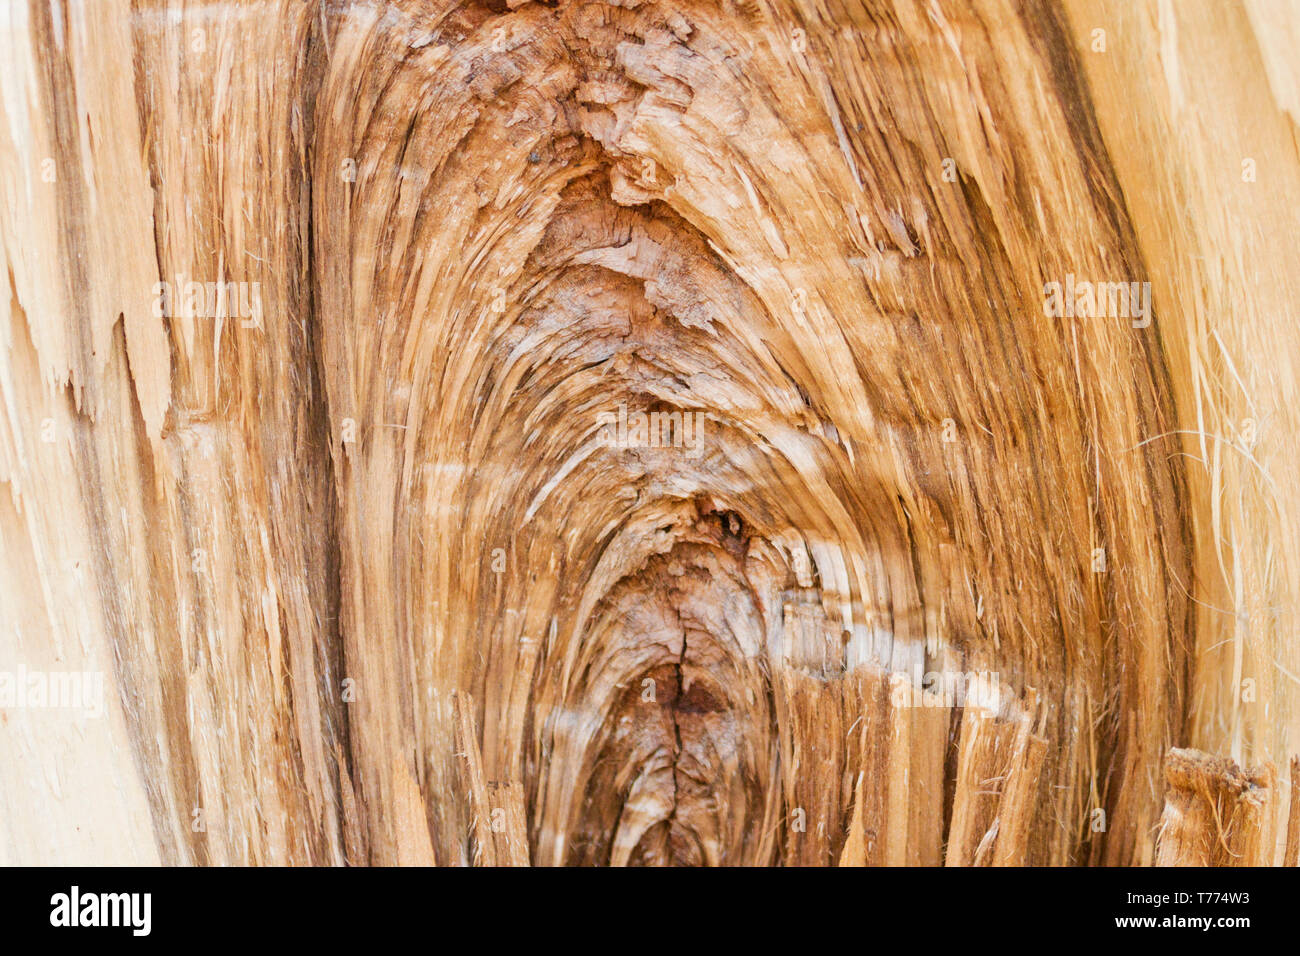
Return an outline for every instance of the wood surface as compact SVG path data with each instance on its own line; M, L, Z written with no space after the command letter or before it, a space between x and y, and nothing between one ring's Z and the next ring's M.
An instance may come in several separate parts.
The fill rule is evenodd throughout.
M1300 746L1300 244L1300 4L1293 0L488 0L219 0L14 0L0 8L0 399L0 671L102 675L103 711L0 704L0 863L435 865L1296 865L1300 818L1289 797ZM1050 314L1050 286L1149 282L1146 314Z

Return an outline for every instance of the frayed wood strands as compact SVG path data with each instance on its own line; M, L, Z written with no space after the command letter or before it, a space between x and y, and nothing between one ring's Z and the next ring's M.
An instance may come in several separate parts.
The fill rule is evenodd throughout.
M1271 765L1257 771L1244 771L1227 758L1215 758L1196 750L1174 749L1167 758L1165 772L1168 789L1158 837L1157 864L1163 866L1258 866L1269 862L1273 848L1272 833L1276 804L1275 775Z
M0 36L0 245L9 284L0 311L0 667L28 689L0 698L0 862L230 864L959 866L1296 863L1300 548L1295 210L1300 207L1300 69L1291 53L1300 11L1292 0L761 0L739 3L271 0L14 0ZM76 673L86 707L33 705L30 687L69 690Z

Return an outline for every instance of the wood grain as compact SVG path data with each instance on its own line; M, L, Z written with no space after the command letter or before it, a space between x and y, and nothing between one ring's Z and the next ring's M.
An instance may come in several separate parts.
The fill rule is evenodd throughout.
M577 2L20 0L0 15L0 249L9 279L0 324L0 667L105 674L104 715L0 707L0 757L17 771L1 785L0 861L203 864L672 865L1037 865L1235 862L1177 837L1198 798L1176 748L1196 747L1258 770L1207 771L1216 781L1287 766L1297 744L1295 401L1299 77L1285 39L1300 32L1296 3L1140 0L774 0ZM1146 315L1046 315L1049 285L1074 281L1151 285ZM1250 858L1282 862L1286 833L1267 827ZM185 314L196 281L206 309Z

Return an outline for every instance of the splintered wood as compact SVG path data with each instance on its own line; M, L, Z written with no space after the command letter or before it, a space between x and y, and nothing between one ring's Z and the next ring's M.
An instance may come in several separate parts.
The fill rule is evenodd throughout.
M1300 549L1300 256L1293 238L1300 200L1298 2L1245 0L7 0L0 23L0 669L0 863L897 866L1296 863Z
M1165 771L1168 789L1160 826L1156 864L1162 866L1257 866L1270 864L1274 850L1272 836L1277 803L1274 769L1270 766L1245 772L1230 760L1192 750L1175 749L1168 755Z
M963 715L958 751L956 784L945 863L951 866L990 864L1007 865L1023 862L1028 856L1028 833L1038 800L1039 776L1047 741L1031 732L1032 716L1027 714L1014 721L999 721L977 707L967 707Z

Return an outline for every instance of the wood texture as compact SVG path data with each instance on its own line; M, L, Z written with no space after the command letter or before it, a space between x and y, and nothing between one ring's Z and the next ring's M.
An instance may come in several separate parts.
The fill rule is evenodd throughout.
M1244 772L1226 758L1214 758L1198 751L1174 749L1166 761L1167 796L1161 821L1156 864L1160 866L1256 866L1268 864L1272 853L1271 836L1275 806L1273 769L1269 766L1258 772Z
M1300 78L1292 53L1300 9L1292 0L759 0L715 3L236 0L15 0L0 15L0 253L9 279L0 324L0 668L103 674L103 716L36 707L0 708L0 861L203 864L671 865L964 865L1296 862L1283 828L1256 820L1258 795L1273 815L1297 741L1297 323ZM1146 315L1045 315L1048 286L1068 279L1150 287ZM194 281L206 307L186 315Z

